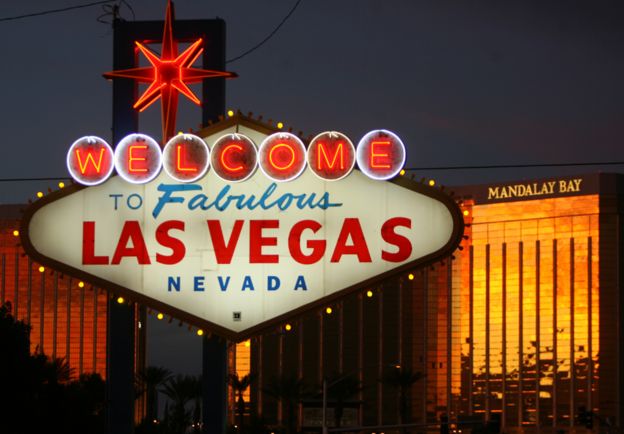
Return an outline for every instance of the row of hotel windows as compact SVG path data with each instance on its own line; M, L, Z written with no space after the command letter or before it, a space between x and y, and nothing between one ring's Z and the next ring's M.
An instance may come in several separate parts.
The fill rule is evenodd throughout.
M443 412L455 420L477 413L488 419L495 413L501 413L503 426L510 427L525 425L568 426L575 423L574 415L579 405L598 410L599 356L599 230L598 195L490 205L467 206L468 240L452 260L418 272L414 281L403 278L388 281L374 291L376 297L350 296L338 303L331 317L322 311L297 320L291 332L268 334L252 340L251 348L237 348L236 361L258 372L260 382L250 396L263 415L278 422L285 417L278 404L262 396L261 389L272 375L293 373L303 378L319 380L337 372L354 372L365 386L354 399L362 401L358 422L368 425L396 423L399 419L396 405L398 392L380 382L383 370L392 365L408 367L425 375L411 389L411 421L418 423L436 423ZM307 425L302 409L299 423Z

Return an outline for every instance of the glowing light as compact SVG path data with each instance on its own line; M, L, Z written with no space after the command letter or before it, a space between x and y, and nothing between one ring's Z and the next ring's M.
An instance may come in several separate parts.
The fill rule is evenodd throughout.
M215 174L221 179L231 182L240 182L245 180L252 176L256 171L258 158L257 149L253 141L248 137L242 134L236 133L222 136L216 140L211 149L211 164Z
M292 325L290 324L286 324L284 327L286 331L291 331L292 329Z
M399 137L394 133L384 129L371 131L363 136L357 146L357 160L358 166L363 173L369 177L376 180L386 180L395 177L403 168L405 161L405 146Z
M316 168L321 169L323 160L329 168L334 168L334 167L339 156L340 158L339 165L339 169L344 170L344 149L343 151L344 143L340 141L337 145L337 149L331 162L329 162L329 158L326 151L325 146L322 142L319 142L318 156L317 160L317 164Z
M159 313L158 312L157 317L158 320L162 320L164 317L165 316L161 313Z
M177 165L176 169L181 172L196 172L198 171L197 167L182 166L182 161L184 157L184 156L182 152L183 148L182 145L178 144L177 146L176 144L177 158Z
M237 143L233 143L224 147L223 151L221 153L220 161L223 167L227 170L231 172L238 172L244 169L244 165L240 164L236 166L229 165L225 156L232 150L242 151L243 147Z
M59 188L61 188L61 189L65 187L65 183L61 181L61 182L58 183Z
M391 146L391 140L377 140L371 142L370 161L370 167L376 169L390 169L391 167L389 162L382 163L380 160L385 161L391 156L387 151L382 151L378 148L385 148Z
M198 328L197 333L198 336L202 336L204 333L205 332L201 329L199 329Z
M162 166L162 152L157 142L152 138L143 134L130 134L122 139L118 144L115 153L115 167L119 175L128 182L135 184L144 184L154 179L158 174Z
M86 136L76 140L70 147L66 159L66 164L69 172L73 179L82 185L92 186L100 184L107 180L110 176L114 168L114 154L112 148L107 142L100 138L95 136Z
M180 134L170 139L165 146L162 153L163 167L166 173L172 178L177 181L185 183L195 182L203 177L209 169L210 163L210 151L204 140L197 136L192 134Z
M294 165L295 161L295 151L288 144L284 143L279 143L272 147L269 152L269 161L272 167L280 171L284 171L290 168ZM274 158L274 152L280 148L284 148L290 151L291 158L289 162L284 165L280 165Z
M46 270L45 269L43 266L40 266L38 269L39 272L42 273Z
M277 182L284 182L292 180L296 178L302 173L305 168L306 162L306 149L304 144L298 137L293 134L284 132L279 132L266 137L261 144L258 151L258 155L259 165L263 173L269 178Z
M317 135L311 140L307 150L307 161L308 165L314 174L322 180L333 181L342 179L351 173L355 164L356 154L355 147L349 138L345 135L339 132L333 131L327 131Z
M277 128L280 129L282 129L284 125L282 122L278 122L277 124Z
M410 273L408 276L409 281L410 280L414 280L414 274Z
M229 117L233 117L234 116L234 112L233 110L229 110L227 113Z
M97 163L96 162L92 152L87 153L87 156L84 162L82 161L82 157L79 149L76 149L75 154L76 152L76 157L78 161L81 174L85 174L87 167L91 164L94 168L97 174L101 173L101 168L103 156L104 156L105 148L100 148Z
M430 186L434 186L435 184L435 180L431 179L431 181L430 179L428 183L429 185Z
M36 192L38 193L36 194L38 198L42 198L44 196L43 192L39 191L40 192Z
M130 145L128 148L128 171L131 173L146 172L148 171L147 167L134 167L135 162L138 161L142 162L146 162L145 156L146 155L138 156L135 154L135 150L144 150L144 155L146 150L147 152L148 146L146 145Z
M125 301L126 300L122 297L120 295L117 299L117 303L119 304L123 304Z
M13 234L15 237L19 236L19 232L18 230L14 230L13 233Z
M173 15L171 2L168 2L165 19L161 53L160 57L152 51L139 42L135 42L136 46L152 66L134 68L109 72L104 74L106 79L119 78L131 79L141 83L149 83L148 87L135 103L133 107L141 112L162 97L161 109L163 136L163 143L174 135L177 110L177 94L182 94L199 106L200 101L187 85L194 83L200 83L203 79L221 77L237 77L234 73L221 71L192 68L191 65L196 61L203 51L201 38L197 40L179 55L177 53L177 41L174 40L172 27Z
M470 214L468 210L464 210L463 213L464 216L468 216Z
M248 348L252 345L251 344L250 340L246 340L244 343L244 346Z
M366 293L366 296L369 298L373 297L373 292L370 290L369 289Z
M85 286L84 282L80 281L78 284L79 289L80 288L83 288Z
M404 176L406 172L404 169L403 169L399 172L401 176Z
M326 314L332 314L333 311L331 307L327 307L325 310Z

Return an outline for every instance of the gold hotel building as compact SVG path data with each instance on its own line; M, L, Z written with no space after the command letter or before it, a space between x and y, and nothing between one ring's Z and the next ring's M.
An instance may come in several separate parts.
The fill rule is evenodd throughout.
M250 406L270 424L286 425L286 405L262 392L273 377L290 376L300 377L317 392L324 377L351 375L359 379L363 387L350 398L341 425L377 426L370 431L391 431L390 426L399 423L399 389L382 380L387 370L399 367L423 374L408 390L409 413L407 422L434 427L444 416L461 427L474 427L475 421L499 421L502 431L579 431L587 429L578 418L580 407L593 411L594 431L600 426L621 427L624 422L623 382L624 374L621 282L623 269L621 260L624 176L612 173L455 188L455 196L462 198L467 237L452 258L385 282L380 286L352 295L333 305L300 318L278 330L253 338L250 344L233 346L231 366L245 374L249 369L257 375L250 394ZM315 394L297 408L298 427L316 429L320 427L320 394ZM334 425L330 409L328 425Z

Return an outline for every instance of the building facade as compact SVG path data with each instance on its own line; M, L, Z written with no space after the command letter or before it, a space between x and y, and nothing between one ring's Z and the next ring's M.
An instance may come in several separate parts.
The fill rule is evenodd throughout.
M52 358L61 358L67 361L75 376L85 373L95 372L106 378L107 303L108 299L106 292L94 288L68 276L64 276L53 270L46 269L35 263L26 255L20 245L18 233L23 205L1 205L0 210L0 303L10 302L14 316L19 320L23 320L31 326L31 352L40 351Z
M434 426L444 417L464 428L479 422L498 421L503 431L564 430L586 430L579 416L583 410L592 411L593 426L621 427L624 420L623 386L621 269L623 175L598 174L583 176L527 181L497 185L470 186L453 189L461 201L467 227L465 241L453 257L425 269L415 270L343 300L251 340L249 355L241 348L237 360L249 360L257 378L251 393L251 406L268 422L283 426L288 416L284 401L273 399L262 391L276 379L292 376L305 380L312 392L297 409L297 423L304 428L320 427L320 389L323 379L353 376L364 386L348 398L353 411L343 418L343 425L387 427L403 422ZM396 369L420 374L408 389L408 415L401 414L401 388L388 380L388 372ZM334 424L331 408L327 424Z

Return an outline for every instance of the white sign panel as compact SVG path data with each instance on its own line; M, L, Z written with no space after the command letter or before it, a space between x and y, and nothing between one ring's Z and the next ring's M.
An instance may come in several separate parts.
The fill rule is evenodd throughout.
M394 273L405 271L423 262L438 259L451 253L461 239L462 225L459 210L452 200L436 189L403 179L393 182L375 180L356 170L340 181L326 181L307 169L294 181L279 183L257 171L244 182L234 183L224 180L211 171L199 181L181 184L163 172L147 184L133 184L116 175L100 185L85 188L73 186L52 194L34 204L27 212L23 242L26 249L36 260L102 287L232 338L241 338L287 315L374 283Z

